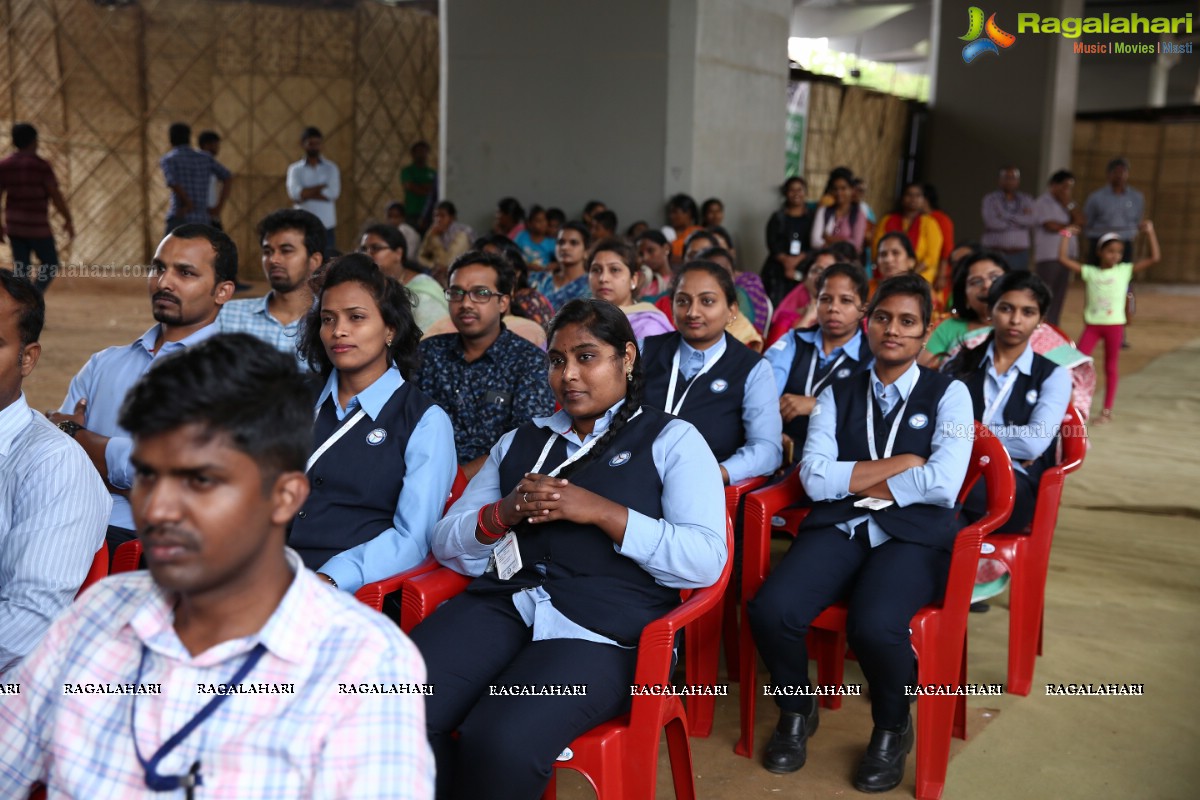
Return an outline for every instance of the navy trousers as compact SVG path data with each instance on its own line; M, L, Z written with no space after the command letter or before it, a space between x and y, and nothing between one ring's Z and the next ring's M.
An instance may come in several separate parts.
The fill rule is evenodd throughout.
M836 600L848 601L847 636L870 687L873 720L876 727L901 729L909 714L909 700L904 687L916 683L916 661L911 645L909 623L916 610L942 597L951 553L936 548L891 539L872 549L864 529L852 538L834 527L803 529L747 608L756 644L770 672L773 686L809 686L806 638L811 621ZM811 709L812 697L777 695L776 701L783 711L803 713Z
M437 763L437 799L536 800L544 791L557 757L578 735L629 710L637 650L574 639L534 640L508 595L475 595L464 592L445 604L412 631L411 638L424 656L433 693L425 697L428 738ZM586 696L493 696L489 687L533 687L586 685Z

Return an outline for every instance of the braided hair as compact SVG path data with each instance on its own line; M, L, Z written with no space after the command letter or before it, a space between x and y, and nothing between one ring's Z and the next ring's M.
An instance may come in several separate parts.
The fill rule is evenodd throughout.
M636 347L636 338L625 313L613 304L601 300L580 298L568 302L556 315L550 325L548 333L548 341L552 342L557 332L567 325L575 324L580 325L599 340L613 347L622 355L630 342L635 344L635 353L631 377L627 385L625 401L613 419L608 429L585 456L566 467L557 477L566 478L603 454L618 433L641 407L644 391L644 372L640 353Z

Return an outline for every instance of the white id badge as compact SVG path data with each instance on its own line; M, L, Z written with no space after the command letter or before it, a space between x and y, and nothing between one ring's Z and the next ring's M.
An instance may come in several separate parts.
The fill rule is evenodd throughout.
M799 239L792 239L789 244L789 254L793 256L801 254L801 243Z
M502 580L508 580L522 568L522 562L515 534L510 531L502 538L493 551L498 577Z
M854 503L854 507L866 509L870 511L880 511L894 505L894 501L879 498L867 497Z

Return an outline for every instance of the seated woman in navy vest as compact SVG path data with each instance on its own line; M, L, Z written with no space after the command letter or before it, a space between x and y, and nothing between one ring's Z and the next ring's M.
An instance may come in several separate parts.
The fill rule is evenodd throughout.
M695 427L641 403L643 373L634 335L624 312L606 301L577 299L563 306L549 331L549 381L563 409L551 417L538 418L503 436L465 492L435 529L432 550L441 563L477 579L413 630L411 637L423 654L435 692L426 698L426 723L437 764L438 797L529 800L541 796L558 756L579 734L628 710L641 628L680 603L679 589L716 582L727 558L724 503L717 463ZM586 685L586 696L521 696L519 687ZM490 692L496 686L517 687L514 695Z
M674 319L677 331L645 338L642 355L646 373L645 403L692 423L701 432L719 463L724 483L736 483L751 477L772 474L780 465L782 455L780 418L770 365L759 355L727 333L726 327L738 310L735 284L728 271L713 262L689 261L677 274L673 299Z
M887 791L900 783L914 735L905 688L918 677L908 629L913 613L942 595L956 532L955 503L970 460L973 432L970 397L965 386L952 377L916 366L916 358L929 334L932 303L929 285L921 276L906 274L882 281L868 311L868 336L875 361L872 369L823 389L812 413L799 476L814 506L784 558L749 605L749 618L759 648L779 695L780 721L766 748L763 766L775 773L793 772L805 764L807 738L817 727L815 698L796 694L809 685L805 638L811 621L834 601L848 601L847 635L870 686L874 731L853 783L860 791Z
M457 470L452 426L447 414L408 380L414 368L421 333L414 321L408 293L394 278L385 276L365 254L349 254L331 263L303 330L300 351L312 369L325 383L316 404L314 451L307 464L312 493L291 525L289 545L300 554L306 564L339 589L349 592L417 565L428 555L430 532L439 517Z
M1016 493L1012 515L999 531L1022 533L1032 520L1038 484L1043 470L1055 462L1058 431L1071 398L1071 377L1066 369L1035 353L1029 339L1042 322L1052 299L1050 290L1037 274L1023 271L1006 273L991 285L988 301L993 330L979 346L962 352L943 369L966 383L972 398L975 419L986 425L1003 443L1011 456L1016 480ZM970 491L960 514L966 522L974 522L986 514L986 489L982 480Z
M861 325L867 302L868 281L862 267L841 261L830 266L820 276L817 283L817 326L790 332L769 348L765 355L773 370L779 396L778 403L783 422L783 431L793 442L793 452L797 458L803 451L809 423L818 396L825 387L846 380L866 370L872 361L869 345Z

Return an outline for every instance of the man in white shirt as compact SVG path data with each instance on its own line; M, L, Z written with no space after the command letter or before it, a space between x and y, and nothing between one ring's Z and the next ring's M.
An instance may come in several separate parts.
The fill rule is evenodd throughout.
M310 126L302 133L301 144L305 151L305 157L289 166L286 181L287 192L296 207L310 212L317 216L326 227L326 256L337 250L335 237L336 217L336 201L340 194L340 171L336 164L322 157L323 135L319 129Z

